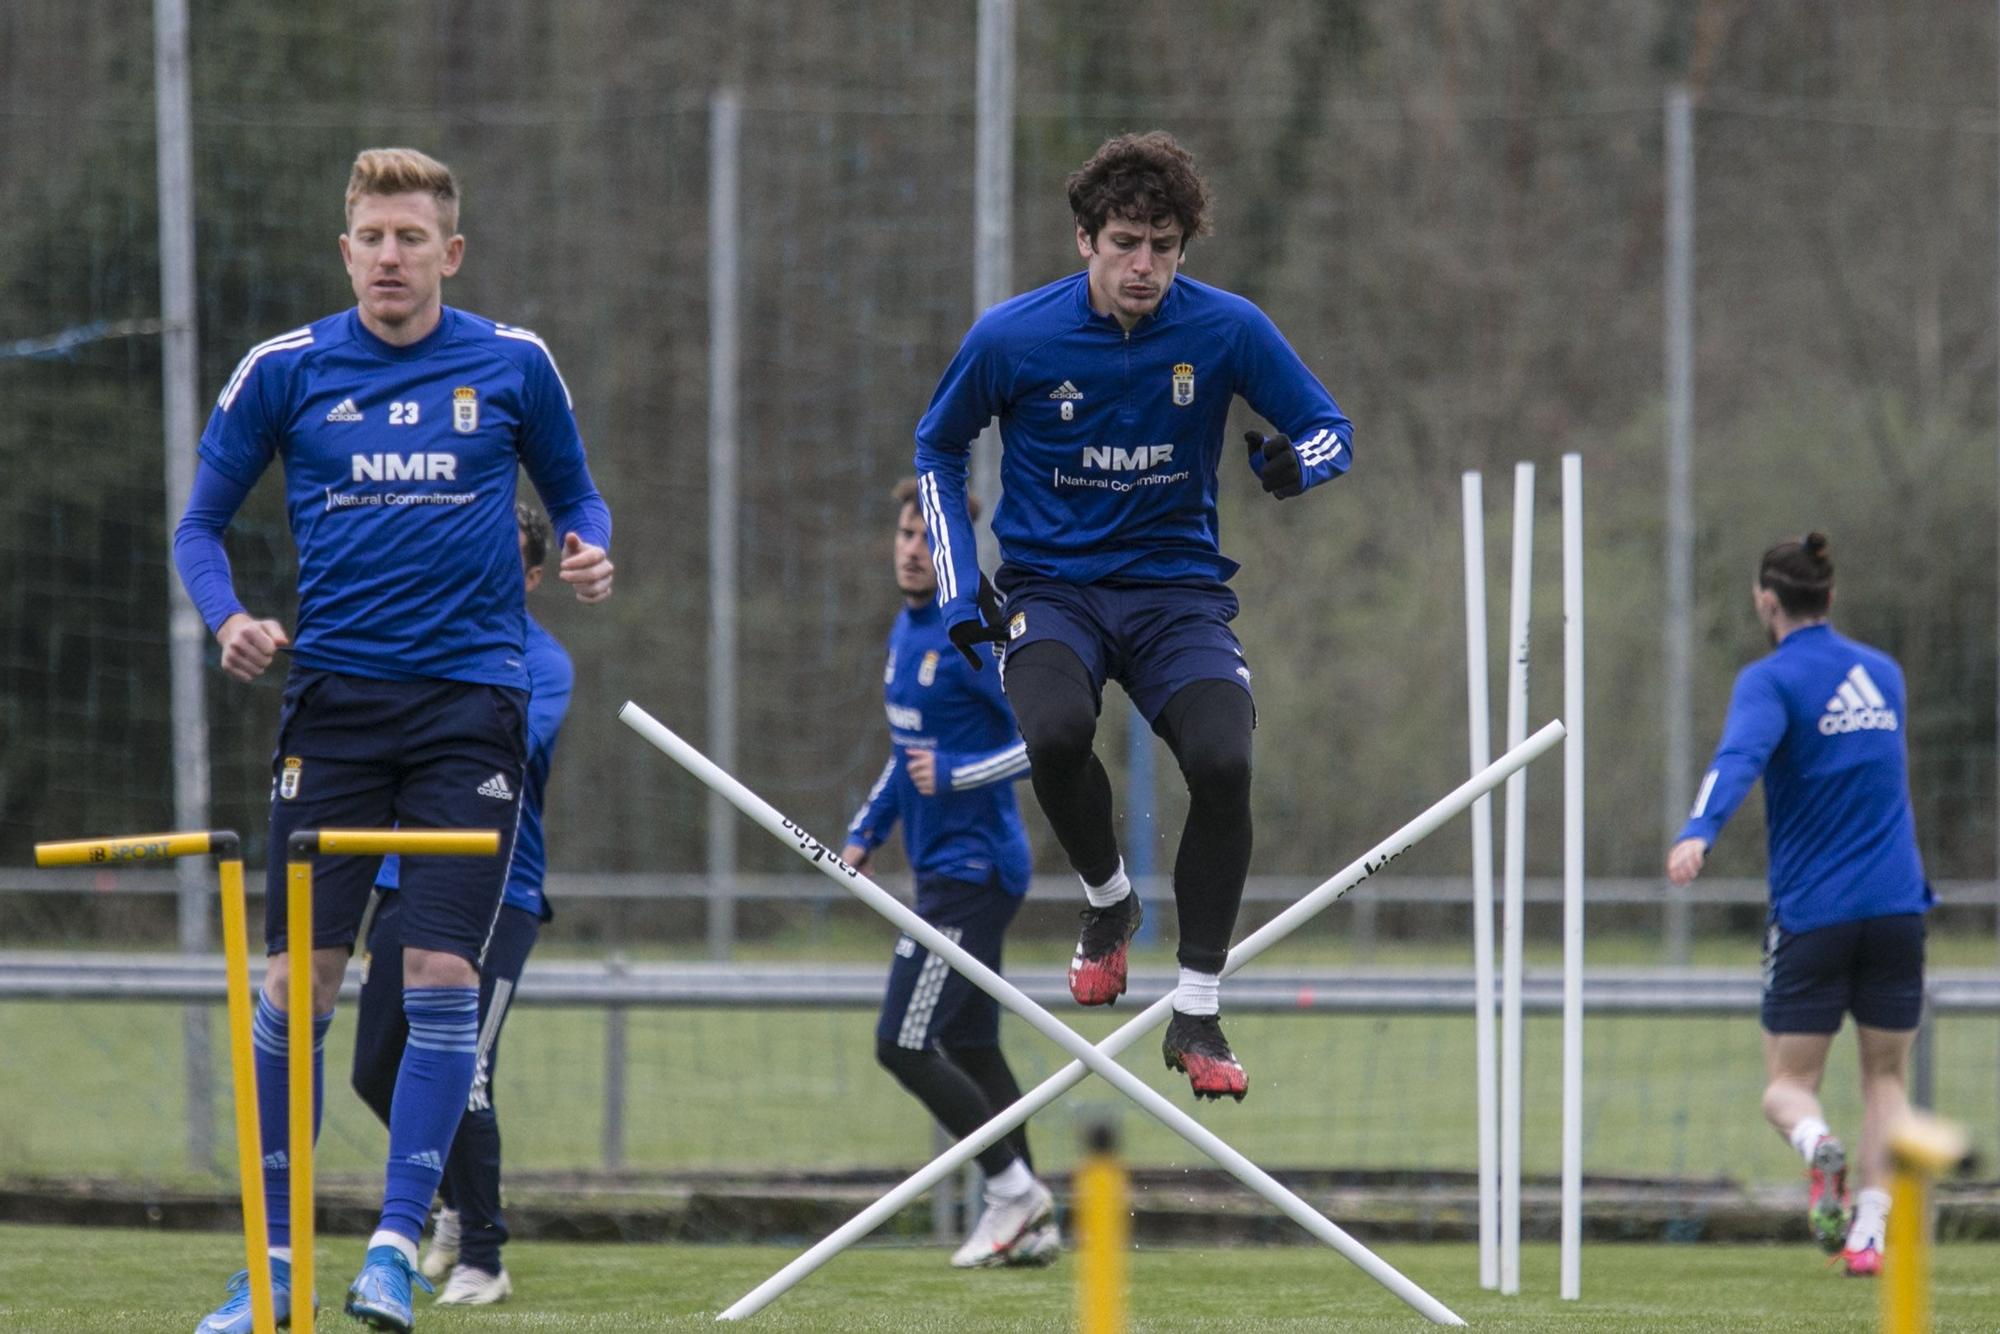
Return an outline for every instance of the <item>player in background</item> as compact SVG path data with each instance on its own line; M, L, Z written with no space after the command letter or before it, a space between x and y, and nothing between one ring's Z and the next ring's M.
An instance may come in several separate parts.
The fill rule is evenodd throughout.
M410 1330L418 1239L475 1076L480 954L499 908L517 824L526 748L525 602L515 514L517 472L525 468L562 538L559 576L586 603L611 595L610 515L591 478L567 391L547 349L534 334L443 305L440 286L462 263L458 185L446 166L412 149L370 149L357 156L345 195L347 229L338 242L357 305L256 345L226 382L201 440L192 496L175 535L175 561L190 596L220 643L222 668L236 680L251 681L291 649L273 763L266 931L269 965L253 1027L275 1300L289 1319L288 1132L284 851L293 829L351 826L499 828L498 858L414 858L402 877L403 1007L411 1032L394 1091L382 1215L344 1309L375 1329ZM281 460L288 516L299 559L297 632L247 611L233 590L222 536L238 508L274 459ZM313 936L315 1126L321 1105L323 1039L379 859L328 857L317 863ZM200 1324L198 1334L250 1330L247 1280L239 1276L228 1301Z
M1906 1071L1923 1004L1925 914L1934 901L1917 848L1907 772L1904 674L1888 654L1839 635L1827 621L1835 587L1827 537L1816 532L1766 551L1752 591L1754 608L1775 650L1738 674L1717 754L1667 862L1668 878L1679 887L1694 881L1715 838L1761 774L1765 787L1771 908L1764 952L1762 1018L1767 1079L1762 1110L1809 1166L1809 1225L1822 1248L1842 1255L1848 1275L1871 1276L1879 1272L1888 1207L1887 1135L1907 1109ZM1818 1094L1831 1041L1849 1011L1855 1017L1864 1107L1859 1159L1861 1186L1849 1225L1846 1152L1826 1122Z
M896 584L906 603L890 632L883 688L893 750L867 801L851 822L841 859L860 869L901 820L906 852L916 880L916 912L993 970L1001 969L1004 934L1029 886L1031 858L1011 783L1028 771L1027 754L995 674L977 672L960 659L944 631L914 478L895 487L898 516L893 552ZM954 1135L962 1138L1021 1097L1020 1088L999 1046L999 1004L906 935L897 944L876 1035L877 1059ZM978 1155L986 1179L984 1212L950 1263L959 1268L1051 1264L1061 1249L1051 1196L1034 1174L1024 1124Z
M552 915L542 889L546 864L542 811L555 748L573 688L574 668L562 645L530 616L527 620L524 661L529 681L527 761L520 796L520 823L502 902L481 963L476 1065L473 1086L446 1160L432 1240L418 1267L428 1280L449 1277L437 1297L437 1305L483 1305L502 1301L512 1294L512 1283L500 1257L508 1235L501 1212L501 1140L494 1097L498 1047L511 1001L541 927ZM352 1086L387 1126L391 1121L393 1096L410 1029L402 1008L402 910L399 857L385 857L375 883L380 896L368 936L352 1067ZM553 536L547 520L523 503L516 508L525 587L531 595L541 583Z
M1239 395L1280 434L1249 433L1246 461L1267 494L1282 501L1345 472L1351 461L1351 424L1269 319L1246 299L1178 275L1190 240L1206 231L1209 196L1190 155L1165 132L1111 138L1066 183L1083 271L1000 304L978 318L943 377L916 432L916 465L947 635L971 663L986 641L1005 644L1004 681L1031 758L1033 790L1088 896L1068 982L1079 1004L1110 1004L1125 990L1127 946L1143 915L1119 856L1108 775L1092 748L1104 681L1117 680L1175 756L1189 789L1190 806L1174 869L1181 971L1162 1051L1169 1067L1187 1072L1196 1097L1244 1096L1248 1082L1219 1025L1219 984L1251 855L1251 674L1230 624L1239 606L1226 582L1239 567L1220 552L1216 496L1229 406ZM979 570L964 488L971 442L996 416L1001 425L1003 496L994 516L1004 614Z

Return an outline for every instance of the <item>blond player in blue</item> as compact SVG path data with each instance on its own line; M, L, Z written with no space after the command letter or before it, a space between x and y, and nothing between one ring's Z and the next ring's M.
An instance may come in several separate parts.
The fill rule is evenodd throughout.
M200 443L196 481L175 538L175 560L187 590L220 644L223 671L246 682L291 651L275 750L269 847L282 849L292 829L349 826L498 827L504 836L499 857L419 859L403 874L403 1009L411 1033L396 1077L382 1212L344 1309L372 1328L408 1332L419 1234L475 1076L480 956L501 903L525 775L527 689L524 588L515 514L517 477L527 471L563 543L558 576L588 603L611 595L610 515L590 476L567 389L546 346L531 332L445 306L440 289L464 259L457 181L442 163L411 149L371 149L357 156L345 195L347 229L338 242L356 305L254 346L224 386ZM282 858L273 857L265 922L269 967L254 1025L274 1294L282 1323L292 1308L287 1220L286 945L288 930L310 930L313 947L315 1126L320 1102L321 1046L379 859L327 858L319 866L313 923L285 922ZM300 567L296 629L246 609L233 590L222 535L252 487L278 461ZM238 1276L229 1299L199 1325L197 1334L248 1334L247 1276Z
M1828 539L1816 532L1766 551L1752 591L1754 608L1775 650L1739 673L1721 742L1666 866L1670 881L1685 886L1699 874L1715 838L1760 776L1766 789L1771 905L1765 951L1762 1020L1767 1081L1762 1102L1767 1119L1804 1159L1809 1177L1808 1223L1822 1248L1839 1253L1849 1276L1872 1277L1880 1268L1887 1211L1887 1134L1908 1107L1905 1076L1923 1002L1925 915L1934 900L1916 846L1905 749L1906 699L1902 671L1886 653L1840 635L1828 621L1835 586ZM1846 1197L1847 1153L1827 1123L1818 1093L1832 1039L1848 1013L1855 1019L1864 1105L1859 1161L1862 1188L1850 1214Z

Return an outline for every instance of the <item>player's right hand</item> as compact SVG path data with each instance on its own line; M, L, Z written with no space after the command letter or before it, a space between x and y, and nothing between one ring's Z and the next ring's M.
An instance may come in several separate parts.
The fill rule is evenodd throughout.
M1667 875L1670 882L1677 887L1683 887L1691 883L1700 873L1705 862L1706 842L1698 837L1691 837L1676 843L1670 851L1666 866Z
M1005 643L1006 635L1000 598L982 571L976 599L979 614L978 619L961 622L950 626L947 633L953 645L960 651L974 671L982 670L981 654L977 650L977 645Z
M859 844L849 843L841 849L840 860L852 869L865 873L870 857L869 850Z
M280 623L271 619L257 619L244 612L232 614L217 630L216 637L222 649L221 666L228 675L241 682L251 682L269 667L279 650L290 646L289 635Z

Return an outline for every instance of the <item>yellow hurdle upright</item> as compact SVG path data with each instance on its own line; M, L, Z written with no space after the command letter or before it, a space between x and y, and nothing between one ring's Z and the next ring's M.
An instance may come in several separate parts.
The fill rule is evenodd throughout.
M294 1306L292 1320L293 1334L314 1334L315 1228L312 1063L312 941L313 899L312 858L316 855L419 855L495 856L501 839L497 830L381 829L323 829L293 831L287 848L288 1074L290 1125L290 1207Z
M1932 1329L1931 1272L1930 1181L1963 1162L1968 1150L1968 1139L1961 1126L1918 1112L1911 1112L1891 1130L1889 1147L1893 1170L1890 1210L1884 1248L1881 1299L1881 1317L1883 1334L1927 1334Z
M1127 1278L1130 1226L1127 1173L1117 1151L1117 1132L1109 1122L1098 1122L1087 1131L1085 1156L1073 1175L1073 1218L1079 1241L1077 1289L1079 1334L1123 1334L1127 1327Z
M252 1045L252 1010L249 983L244 877L239 838L233 831L195 831L36 844L38 866L105 865L213 854L218 860L220 905L224 951L238 1169L244 1227L245 1257L255 1334L275 1334L275 1320L267 1250L268 1236L261 1167L261 1139Z

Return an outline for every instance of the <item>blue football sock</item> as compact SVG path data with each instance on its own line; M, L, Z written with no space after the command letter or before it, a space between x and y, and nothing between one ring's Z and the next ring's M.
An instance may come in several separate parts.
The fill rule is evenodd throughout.
M253 1021L253 1054L259 1110L269 1247L290 1247L289 1083L287 1018L260 989ZM316 1140L323 1111L323 1046L333 1015L314 1016L313 1043L314 1136Z
M380 1228L414 1240L420 1236L455 1133L466 1106L475 1075L478 1015L477 987L405 987L402 999L409 1032L394 1091L389 1128L389 1153Z

